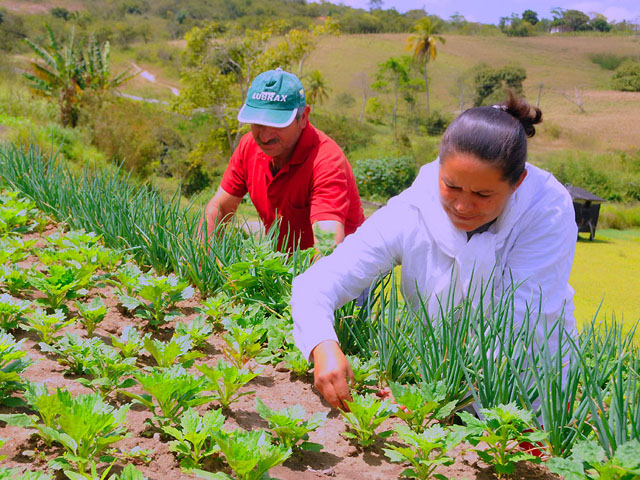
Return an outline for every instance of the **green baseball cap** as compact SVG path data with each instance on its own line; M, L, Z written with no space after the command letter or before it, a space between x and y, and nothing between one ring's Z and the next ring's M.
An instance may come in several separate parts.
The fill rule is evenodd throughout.
M281 69L281 68L264 72L255 78L247 94L246 101L239 113L237 119L242 123L262 125L281 128L291 124L300 108L304 108L306 104L304 88L299 79L294 75Z

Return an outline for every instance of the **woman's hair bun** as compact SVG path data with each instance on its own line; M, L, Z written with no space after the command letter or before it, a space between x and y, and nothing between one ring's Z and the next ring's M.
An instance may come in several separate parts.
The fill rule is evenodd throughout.
M542 121L542 112L538 107L530 104L525 100L517 96L510 90L508 90L508 97L505 103L501 105L496 105L496 107L501 109L508 113L520 121L528 138L535 135L535 130L534 126Z

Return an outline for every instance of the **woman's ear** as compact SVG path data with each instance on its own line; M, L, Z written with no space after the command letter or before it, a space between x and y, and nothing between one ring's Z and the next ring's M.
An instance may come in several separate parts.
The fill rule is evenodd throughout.
M512 193L521 185L527 175L527 172L526 167L519 180L513 185L512 189Z

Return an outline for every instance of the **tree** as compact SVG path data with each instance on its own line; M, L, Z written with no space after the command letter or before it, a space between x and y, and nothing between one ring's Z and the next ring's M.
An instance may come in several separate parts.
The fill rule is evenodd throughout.
M536 25L539 21L537 14L535 11L528 9L522 13L522 20L526 21L532 25Z
M374 10L378 10L382 8L384 3L383 0L369 0L369 9L370 11Z
M408 70L408 61L407 57L391 57L386 61L378 65L378 71L376 75L376 81L373 85L374 90L387 91L390 85L394 96L394 106L392 112L392 122L395 131L397 124L397 110L400 91L405 86L409 84L410 78Z
M38 94L57 99L60 111L61 125L75 127L78 119L78 105L84 92L103 93L122 84L133 76L127 71L111 77L109 58L109 43L99 44L93 39L85 50L75 42L74 31L71 32L67 46L62 48L57 41L51 28L46 25L49 36L50 45L45 47L39 45L27 38L25 41L44 64L34 61L30 62L35 73L23 73L24 77L28 80L32 90Z
M511 17L500 17L499 27L503 33L509 36L523 37L528 36L533 32L533 25L526 21L522 19L516 14L512 14Z
M428 17L424 17L417 22L413 29L414 33L407 38L407 50L412 50L414 60L422 65L423 69L427 102L426 109L428 114L430 110L430 105L429 82L427 66L430 60L435 60L437 54L436 45L436 41L440 41L443 45L446 41L442 36L435 35L440 25L439 21L433 21Z
M584 13L578 10L566 10L558 8L551 11L554 15L553 25L566 25L574 31L584 31L591 30L592 28L589 17Z
M360 113L359 119L359 123L362 124L368 99L371 97L372 92L370 87L370 83L368 77L366 73L361 71L355 75L352 81L352 85L359 89L362 94L362 99L363 101Z
M475 91L474 102L474 106L478 106L496 103L504 100L504 90L508 88L519 94L522 93L522 83L526 78L526 72L524 68L516 64L509 64L501 68L493 68L486 64L482 63L474 67L475 72L473 79Z
M307 75L305 84L307 84L305 88L306 94L306 100L309 105L320 104L328 99L328 91L329 91L322 73L318 70L313 70Z
M598 14L591 20L591 24L594 29L601 32L608 32L612 30L612 25L608 23L607 18L600 14Z
M237 113L244 101L249 87L254 77L261 72L279 67L289 70L296 63L301 70L303 61L314 47L318 35L336 31L335 23L329 21L323 26L315 27L312 31L291 30L283 36L282 25L267 25L260 29L246 30L242 33L237 30L229 30L215 22L191 29L186 35L187 45L183 53L182 88L172 107L177 111L189 115L195 110L205 112L213 117L214 127L210 130L215 138L208 140L209 150L214 143L219 151L232 150L237 146L243 133L236 120Z

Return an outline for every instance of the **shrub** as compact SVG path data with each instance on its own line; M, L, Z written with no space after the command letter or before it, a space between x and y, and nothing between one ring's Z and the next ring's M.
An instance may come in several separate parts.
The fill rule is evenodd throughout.
M636 92L640 91L640 62L628 60L624 62L621 66L617 68L612 78L613 88L617 90Z
M381 158L361 160L357 162L354 169L354 173L360 194L366 197L381 197L388 198L396 195L411 185L417 173L417 168L414 159L406 156L401 157Z
M451 122L451 118L449 116L442 113L440 111L434 110L423 120L421 121L421 125L426 129L427 134L435 136L442 135Z
M313 117L313 124L329 136L347 153L367 145L372 141L373 129L368 125L359 123L343 115L328 115L315 113Z
M602 52L600 53L590 53L588 56L590 60L594 63L598 65L603 69L613 71L617 69L628 57L618 55L614 53L606 52Z

